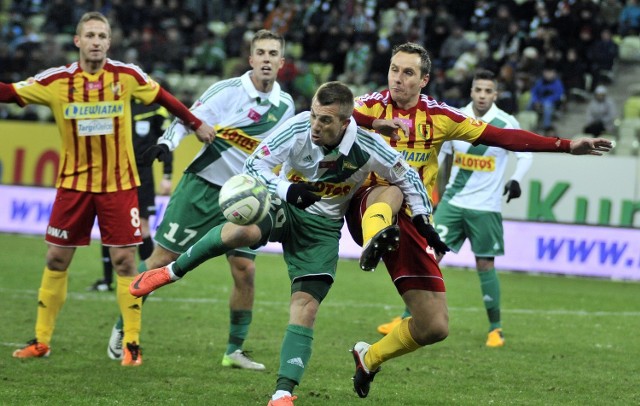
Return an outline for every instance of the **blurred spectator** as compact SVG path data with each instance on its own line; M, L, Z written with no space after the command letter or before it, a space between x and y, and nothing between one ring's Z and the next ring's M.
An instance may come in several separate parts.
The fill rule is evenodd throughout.
M453 66L456 60L464 51L468 49L471 44L464 36L463 28L459 25L454 25L451 29L451 33L447 37L442 44L439 57L443 63L443 67L447 69Z
M461 107L467 104L470 98L469 90L471 87L472 77L472 73L461 66L457 68L452 68L446 71L445 79L440 89L439 89L442 93L442 101L449 105L456 107Z
M380 18L380 26L382 30L382 34L388 34L397 30L403 34L407 35L411 26L414 17L416 13L415 11L411 9L406 1L398 1L394 7L391 7L381 13Z
M143 28L138 42L132 45L138 49L138 56L144 71L153 71L155 67L153 62L163 60L165 49L158 40L158 34L153 32L155 31L150 27Z
M248 30L247 25L246 16L242 13L238 13L234 18L230 28L227 32L224 38L224 49L227 57L233 58L241 56L244 42L243 41L244 33Z
M564 88L562 82L558 76L555 66L548 65L543 68L542 76L538 78L531 89L531 97L528 108L537 112L542 116L542 127L546 132L552 125L554 115L564 98Z
M191 69L191 73L202 73L208 75L214 75L221 76L223 72L223 66L226 59L226 55L222 39L218 38L213 32L209 32L207 37L200 43L196 45L193 51L193 55L195 59L195 64Z
M620 14L618 22L619 24L618 30L620 35L624 36L631 35L635 35L640 33L640 5L638 4L638 0L627 0L625 5L622 10Z
M470 19L470 29L476 32L482 32L490 30L496 22L500 23L501 16L492 16L492 2L484 0L476 0L474 9L473 14Z
M495 50L493 57L497 63L502 63L512 56L518 57L518 56L521 51L524 40L524 34L520 29L518 22L511 20L507 26L506 30L493 37L490 48Z
M371 58L371 49L368 43L365 42L364 39L357 36L355 41L346 53L344 73L340 76L340 80L346 83L352 84L360 86L364 84L368 78L370 58Z
M265 0L257 1L225 0L115 0L103 1L81 0L53 0L47 1L8 1L0 28L0 75L10 82L43 65L53 66L70 62L67 56L74 46L59 48L60 38L45 35L51 33L75 34L74 14L88 8L102 9L112 21L111 55L123 61L126 54L137 54L143 70L167 69L182 73L200 72L220 75L220 59L233 60L246 58L246 35L266 26L285 34L289 43L303 50L295 54L290 66L297 69L300 62L331 64L332 79L346 72L350 81L378 84L386 83L388 56L393 45L409 41L427 44L433 60L433 74L429 88L447 95L438 98L457 104L465 102L467 97L466 81L476 65L509 72L501 83L498 104L507 111L515 111L514 98L526 93L541 73L544 60L558 60L559 75L567 92L585 91L584 79L592 73L592 89L612 78L611 69L616 58L612 34L621 33L627 35L640 32L640 7L637 0L511 0L507 1L481 0L454 2L431 0L394 1L360 0L341 2L321 0ZM462 54L472 42L464 30L473 31L487 41L492 55ZM314 72L306 71L301 78L295 77L306 94ZM29 31L29 15L44 15L44 24ZM358 42L369 45L369 56L357 61L364 49ZM212 22L216 23L215 40L208 37ZM519 108L525 109L529 101L523 96ZM368 74L360 69L369 65ZM232 71L229 64L223 71Z
M611 30L612 34L618 32L618 19L621 14L623 7L619 0L602 0L600 10L600 16L604 25Z
M537 49L533 47L527 47L523 50L522 54L515 67L517 72L517 79L522 83L524 88L529 89L537 78L541 75L544 62L539 56L540 55Z
M371 10L364 7L362 3L357 3L354 5L353 14L349 21L350 24L353 28L354 36L360 40L372 44L375 42L377 35L376 33L377 25L373 18L373 14Z
M477 43L469 45L469 48L464 51L456 60L453 66L453 70L461 70L465 72L469 75L471 75L473 71L480 67L485 68L489 68L491 63L488 61L489 55L489 49L487 43L483 41L478 41Z
M289 27L297 12L297 6L295 1L291 0L281 0L278 5L269 12L264 22L264 28L278 33L284 36L289 32Z
M514 68L509 64L503 64L500 68L497 78L498 82L496 104L499 108L512 115L516 114L519 110L518 105L518 90Z
M146 17L147 9L145 0L134 0L130 2L123 0L112 0L114 10L115 10L119 20L117 21L127 37L133 30L142 30L147 21Z
M612 35L609 29L606 28L601 31L599 40L595 41L589 49L587 55L588 59L591 63L591 70L593 77L592 89L594 89L600 84L608 84L612 81L614 63L618 60L619 46L612 40Z
M533 37L540 27L550 26L552 21L548 11L546 7L545 2L537 1L535 3L535 14L531 20L530 19L529 28L530 33Z
M296 78L300 73L299 64L289 55L285 54L285 60L282 68L278 71L277 80L283 90L290 94L293 93L293 85ZM301 61L300 65L304 64Z
M586 101L586 78L587 70L583 61L579 59L575 48L569 48L565 53L563 61L560 65L560 74L565 90L568 95L575 95L582 101Z
M377 42L372 56L369 71L369 78L375 87L387 85L388 64L391 57L391 50L389 42L386 38L380 38Z
M587 107L586 114L587 123L582 132L598 137L604 133L611 133L614 128L614 123L617 116L617 110L614 102L607 94L607 88L602 85L598 85L595 90L594 95Z
M422 2L419 9L412 22L410 36L414 37L411 40L417 43L424 44L428 43L430 47L434 45L428 41L428 34L431 27L435 21L435 16L431 5L427 2Z
M450 34L450 27L454 27L454 20L452 16L444 5L440 4L436 9L433 25L431 27L427 27L427 38L425 42L429 48L429 52L431 53L434 66L440 65L441 63L440 55L443 44Z
M392 29L388 37L388 39L391 49L392 49L396 46L406 42L409 40L407 34L403 29L401 25L395 25Z
M75 23L77 22L72 19L72 6L67 0L54 0L47 3L45 11L45 21L41 31L46 33L57 34L75 34Z

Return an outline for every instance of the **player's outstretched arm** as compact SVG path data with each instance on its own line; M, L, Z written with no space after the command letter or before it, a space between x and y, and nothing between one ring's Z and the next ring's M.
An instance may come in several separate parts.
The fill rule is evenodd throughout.
M409 134L409 129L406 123L402 120L398 118L388 119L380 119L368 116L354 109L353 116L359 126L374 130L382 135L389 137L396 141L401 140L397 130L402 130L405 134Z
M603 155L603 152L609 152L612 148L612 144L610 140L595 138L582 137L571 140L570 147L570 153L574 155L595 155L599 156Z

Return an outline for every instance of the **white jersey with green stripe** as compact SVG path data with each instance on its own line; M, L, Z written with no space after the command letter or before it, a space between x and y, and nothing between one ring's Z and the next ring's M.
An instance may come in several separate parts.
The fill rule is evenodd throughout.
M351 198L372 171L401 188L413 214L431 214L431 205L426 190L417 172L406 162L401 153L390 147L381 136L358 127L353 117L340 143L332 149L316 145L311 140L310 112L306 111L297 115L287 121L261 143L245 163L245 172L259 179L267 186L272 194L285 201L288 189L292 183L306 183L316 187L321 200L305 209L309 213L332 219L341 219L345 214ZM274 170L279 164L282 168L276 176Z
M502 196L504 185L504 176L508 160L508 151L498 147L488 146L480 144L475 146L463 141L447 141L442 146L439 159L440 162L444 160L444 154L453 155L453 163L449 180L441 200L459 207L484 211L501 212ZM520 128L516 119L493 104L483 117L475 117L471 103L460 110L465 114L498 127L507 129ZM515 152L517 159L517 169L511 178L520 182L530 167L532 159L532 152Z
M277 81L269 94L259 93L251 81L252 70L241 76L220 81L210 86L199 98L191 108L192 113L201 120L214 127L216 131L216 139L209 145L204 145L185 171L194 173L211 183L221 186L230 177L241 172L246 159L266 136L272 133L279 124L292 117L295 111L294 103L291 96L282 90ZM184 138L193 132L176 119L157 142L168 145L171 150L175 149Z

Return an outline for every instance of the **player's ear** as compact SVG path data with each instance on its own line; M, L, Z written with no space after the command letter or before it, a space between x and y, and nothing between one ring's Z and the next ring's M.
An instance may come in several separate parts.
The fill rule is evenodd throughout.
M421 88L424 88L429 82L430 78L430 74L425 74L422 79L421 84Z

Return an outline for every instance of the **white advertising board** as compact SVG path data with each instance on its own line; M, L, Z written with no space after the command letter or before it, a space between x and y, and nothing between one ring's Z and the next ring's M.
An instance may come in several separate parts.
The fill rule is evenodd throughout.
M521 221L504 221L506 255L495 259L497 269L550 273L629 280L640 280L640 229ZM0 232L44 235L55 194L55 189L12 186L0 186ZM457 254L451 253L446 255L443 261L443 265L475 268L475 259L467 242ZM359 258L360 248L354 243L345 226L340 244L340 256L344 258ZM155 231L169 199L161 196L157 198L158 216L150 219L150 228ZM262 249L269 252L280 252L280 244L271 243ZM94 225L93 238L99 238L98 228Z

